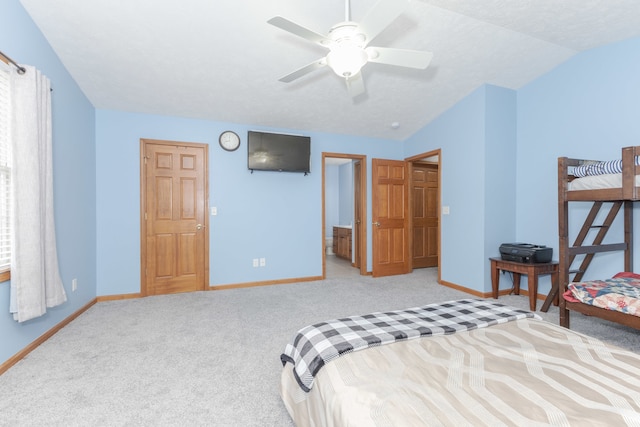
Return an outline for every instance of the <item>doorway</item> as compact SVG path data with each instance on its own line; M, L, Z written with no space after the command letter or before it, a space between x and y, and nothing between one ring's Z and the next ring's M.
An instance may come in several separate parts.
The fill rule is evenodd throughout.
M208 204L208 146L203 144L141 139L141 295L154 295L204 290L209 279L208 258L209 241L207 208Z
M367 275L366 210L366 156L340 153L322 153L322 260L323 270L322 277L327 279L327 265L328 257L333 266L339 263L342 271L362 275ZM328 212L336 203L339 211L334 214ZM342 194L334 194L339 190ZM344 270L344 266L350 267Z
M438 281L440 281L441 231L441 203L440 199L441 187L441 150L439 149L407 158L409 169L410 186L409 199L409 209L411 213L409 217L410 227L409 237L412 256L412 268L438 268Z

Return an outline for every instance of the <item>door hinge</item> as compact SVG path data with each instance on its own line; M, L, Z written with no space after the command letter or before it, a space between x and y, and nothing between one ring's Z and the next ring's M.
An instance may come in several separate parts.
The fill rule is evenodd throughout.
M144 216L145 222L147 219L147 214L145 211Z

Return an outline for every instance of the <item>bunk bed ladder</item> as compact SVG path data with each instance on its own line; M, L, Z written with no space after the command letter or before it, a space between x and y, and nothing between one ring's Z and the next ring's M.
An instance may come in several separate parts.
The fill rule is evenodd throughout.
M603 201L595 201L590 211L572 246L567 247L566 255L561 252L560 256L561 272L560 283L566 283L577 282L581 281L593 258L596 253L616 251L624 251L624 261L625 271L632 271L633 253L632 237L633 229L633 220L632 213L633 201L613 201L604 222L600 225L594 225L595 220L603 206ZM624 205L624 243L602 244L602 242L623 205ZM567 211L565 210L561 220L561 226L560 245L567 245ZM561 305L560 310L560 324L569 328L569 320L567 310ZM598 229L591 245L584 245L589 230ZM577 255L585 255L578 269L570 269ZM554 292L552 298L556 297L556 292L566 288L560 285L560 289ZM561 273L566 267L565 273Z
M603 202L599 201L594 203L572 247L570 247L568 252L569 256L567 265L570 267L573 263L577 255L586 254L580 266L577 270L569 270L569 275L574 274L573 278L570 278L570 282L574 282L581 281L593 258L596 253L603 252L623 250L627 250L627 243L623 243L602 245L602 242L624 202L620 201L613 202L604 222L600 225L594 225L595 220L603 205ZM591 246L583 246L588 233L592 229L599 229Z

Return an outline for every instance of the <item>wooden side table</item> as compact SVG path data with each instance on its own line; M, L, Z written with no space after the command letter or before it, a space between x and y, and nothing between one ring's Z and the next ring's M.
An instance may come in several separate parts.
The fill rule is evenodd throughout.
M519 296L520 288L520 279L522 274L528 275L528 288L530 304L530 310L535 312L536 308L538 275L550 274L552 282L552 289L549 295L554 301L554 305L558 305L558 293L552 291L558 289L559 275L558 262L554 261L547 263L525 263L503 260L500 258L490 258L491 264L491 275L493 298L498 300L499 280L499 274L500 270L512 272L513 274L514 293ZM551 301L548 297L541 310L545 312L547 311Z

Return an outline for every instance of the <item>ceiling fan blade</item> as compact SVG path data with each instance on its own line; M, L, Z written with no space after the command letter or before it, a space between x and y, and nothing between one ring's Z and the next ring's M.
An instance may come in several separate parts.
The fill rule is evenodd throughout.
M354 98L360 95L365 93L366 91L363 78L361 72L358 73L346 79L347 90L351 98Z
M427 68L433 57L433 53L429 52L393 48L369 47L364 50L367 52L369 58L369 62L379 63L410 68L423 69Z
M278 80L282 82L288 83L314 71L327 65L327 62L325 57L317 60L307 65L302 67L287 75Z
M280 16L276 16L267 21L270 24L307 40L321 45L327 47L333 42L326 37L314 31L308 29L287 19Z
M405 10L410 0L379 0L368 12L358 25L359 29L365 33L367 37L365 45L375 38L380 33Z

